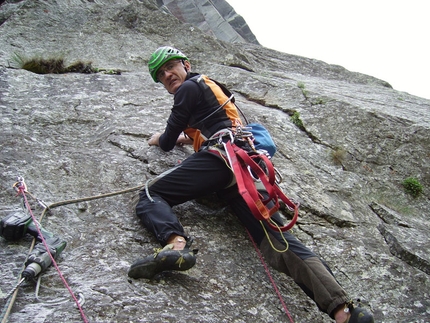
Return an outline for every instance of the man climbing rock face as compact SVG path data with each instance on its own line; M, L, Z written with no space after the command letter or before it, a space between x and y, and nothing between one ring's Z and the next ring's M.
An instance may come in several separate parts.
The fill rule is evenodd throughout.
M162 247L153 254L136 261L130 268L128 273L129 277L151 279L161 272L168 270L186 271L195 265L197 250L191 250L192 238L188 237L178 219L172 210L173 206L214 193L227 202L235 214L248 231L261 250L266 260L276 269L292 277L305 293L315 301L320 310L325 312L338 323L373 322L373 316L363 308L354 306L347 294L337 282L327 264L290 233L273 230L267 223L257 220L240 194L226 154L221 143L235 139L235 130L243 124L237 109L233 102L215 82L206 76L191 72L191 65L187 57L177 49L166 46L157 49L151 56L148 64L150 75L154 81L162 83L168 92L174 95L173 107L164 132L152 135L147 144L158 146L165 151L170 151L178 144L192 144L195 152L176 167L161 174L148 183L145 188L139 192L139 199L136 208L136 213L146 228L153 233ZM282 221L279 214L275 213L271 218L280 225ZM243 150L252 150L251 146L243 145Z

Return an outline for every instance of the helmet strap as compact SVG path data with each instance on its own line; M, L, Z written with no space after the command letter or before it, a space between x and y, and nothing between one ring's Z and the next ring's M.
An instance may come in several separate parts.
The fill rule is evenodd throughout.
M189 73L190 72L187 68L185 64L185 60L182 59L181 62L186 72Z

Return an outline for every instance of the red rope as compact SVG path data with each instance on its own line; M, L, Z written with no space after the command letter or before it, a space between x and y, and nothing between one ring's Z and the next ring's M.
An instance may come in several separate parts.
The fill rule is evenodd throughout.
M253 245L265 269L267 275L272 284L273 287L283 307L285 312L287 315L291 323L295 323L289 311L275 282L270 272L270 270L265 262L263 257L260 251L253 238L248 230L246 230Z
M25 202L25 206L26 206L32 218L33 222L44 245L46 250L48 253L51 259L53 265L56 269L64 285L67 289L71 295L75 302L79 310L83 320L86 323L88 323L88 319L86 317L81 305L68 284L57 264L55 260L50 251L50 249L46 242L45 238L43 236L37 221L33 213L29 204L25 192L26 194L26 189L25 184L18 187L19 191L23 196Z

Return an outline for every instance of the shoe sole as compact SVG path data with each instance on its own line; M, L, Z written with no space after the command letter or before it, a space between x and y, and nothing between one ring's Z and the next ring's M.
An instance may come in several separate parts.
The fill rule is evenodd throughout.
M159 273L165 271L169 271L173 270L178 271L183 271L187 270L191 268L195 265L196 259L194 251L186 250L165 250L167 251L162 251L155 257L152 255L137 261L131 266L128 272L128 276L132 278L142 278L151 279Z

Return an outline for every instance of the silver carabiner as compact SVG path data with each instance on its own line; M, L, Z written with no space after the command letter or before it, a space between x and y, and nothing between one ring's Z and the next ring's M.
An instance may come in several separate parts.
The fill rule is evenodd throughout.
M283 179L282 175L281 174L276 167L273 167L275 172L275 180L277 184L278 184L282 183Z

